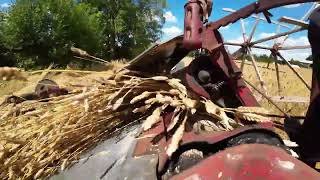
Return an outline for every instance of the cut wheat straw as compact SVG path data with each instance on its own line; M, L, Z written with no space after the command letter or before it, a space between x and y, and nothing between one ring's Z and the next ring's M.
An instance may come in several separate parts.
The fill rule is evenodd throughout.
M144 131L148 130L149 129L155 124L161 120L160 118L162 117L160 117L161 111L161 107L157 107L159 108L156 108L153 112L145 121L142 125Z
M186 126L191 118L196 119L197 114L210 114L208 121L214 123L219 130L230 130L240 126L226 114L230 112L241 120L258 122L258 117L250 116L253 112L240 109L223 109L208 100L199 102L200 97L190 96L186 87L177 79L171 79L165 76L145 77L133 76L127 69L107 78L104 83L94 88L89 87L84 91L73 95L69 95L64 98L53 98L48 102L23 102L19 106L3 105L0 112L0 153L0 179L46 179L60 170L65 170L78 160L81 154L94 147L100 142L107 138L118 129L138 120L143 116L145 118L142 124L143 131L149 130L162 120L162 112L174 109L174 114L168 128L174 134L166 153L170 156L177 150L183 136Z
M184 133L185 129L186 122L188 117L187 118L187 113L184 119L181 124L175 132L172 138L171 143L170 143L166 152L169 157L171 157L174 152L178 149L180 141L181 141Z
M14 67L0 67L0 79L5 81L8 80L21 80L25 81L27 80L26 76L21 72L23 71L19 69Z

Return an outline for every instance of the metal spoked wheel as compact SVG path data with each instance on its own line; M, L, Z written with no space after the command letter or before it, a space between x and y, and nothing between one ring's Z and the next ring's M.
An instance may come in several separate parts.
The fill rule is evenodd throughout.
M248 18L255 18L255 23L251 26L252 28L250 34L248 34L246 28L244 20L241 19L240 22L242 34L242 42L225 42L224 44L227 46L240 47L232 54L235 59L241 60L241 69L245 75L244 67L246 63L246 57L250 61L253 67L255 75L259 83L259 90L268 97L269 95L268 90L266 84L267 83L264 79L260 70L253 52L256 49L262 50L266 50L270 52L270 56L273 60L275 68L275 74L277 82L277 91L279 99L283 98L283 84L281 83L281 79L279 67L279 63L287 65L292 72L296 75L297 79L301 81L308 90L311 90L310 82L307 82L303 77L294 67L289 61L289 60L284 57L283 52L286 51L291 50L310 49L310 45L287 46L285 45L288 40L289 36L295 33L307 30L308 29L308 25L307 21L312 12L320 5L316 1L305 14L299 20L287 17L281 17L278 21L274 21L263 17L259 15L253 15ZM277 26L277 30L271 36L256 40L254 38L258 25L267 21L273 25ZM224 11L231 13L235 12L235 10L227 8L223 8ZM272 45L267 46L262 43L273 41ZM287 97L291 101L299 100L299 98ZM281 27L286 30L284 32L280 32Z

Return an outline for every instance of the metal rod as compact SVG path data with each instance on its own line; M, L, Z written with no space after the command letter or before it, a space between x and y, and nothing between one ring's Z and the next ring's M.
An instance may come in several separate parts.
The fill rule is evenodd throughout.
M308 49L312 47L309 45L304 45L302 46L294 46L280 47L279 50L288 50L303 49Z
M241 69L242 72L244 70L245 60L246 62L245 55L246 55L245 52L242 56Z
M267 50L272 50L272 48L268 47L261 46L257 45L253 45L252 48L262 49Z
M314 2L312 6L311 7L301 19L303 21L307 20L310 16L315 8L317 8L318 2Z
M276 55L272 54L272 55L274 58L275 64L276 74L277 80L278 90L278 94L281 95L281 89L280 78L279 67L278 63L278 59Z
M246 33L245 24L243 19L240 20L240 21L242 33L243 38L244 42L247 42L247 37Z
M317 2L314 2L312 6L311 7L301 19L303 21L307 20L309 18L313 11L317 6ZM289 35L286 35L285 38L284 37L282 44L281 42L281 47L289 37ZM297 26L295 26L291 29L298 29Z
M242 46L242 43L236 43L228 42L224 42L224 45L239 46Z
M285 27L289 29L290 29L290 27L286 25L276 21L272 20L271 19L272 24L281 25L279 26ZM249 17L261 20L267 22L267 21L266 19L261 17L257 15L254 15L254 14L250 16ZM232 13L236 12L236 10L229 8L224 8L221 10Z
M252 48L261 49L268 50L272 50L273 48L262 46L258 45L254 45L250 47ZM237 43L228 42L224 42L224 45L231 46L243 46L243 44Z
M281 27L279 26L277 26L276 33L277 34L281 33L280 32ZM278 41L278 39L274 39L274 45L276 45Z
M254 45L264 42L279 38L280 37L281 37L291 34L305 30L305 28L301 27L302 28L298 28L287 32L282 33L269 37L261 39L251 43L253 45Z
M250 48L247 48L247 51L250 57L251 57L252 63L254 67L254 69L255 71L261 86L266 93L267 90L265 86L265 84L262 78L259 70L254 57L252 53Z
M256 29L260 21L260 18L257 18L254 25L252 30L247 41L250 42L251 42L254 35L256 31Z
M272 50L272 48L258 45L254 45L250 47L253 48L268 50ZM224 41L224 45L231 46L243 46L243 44L239 43L225 42Z
M290 117L287 113L282 110L275 102L271 100L272 99L268 97L265 93L261 91L257 88L251 83L245 79L243 78L244 81L256 91L260 94L265 98L273 105L282 113L286 116L284 117Z
M305 85L311 92L311 87L303 78L292 66L279 52L278 54L276 55L282 59L280 60L283 60L289 67L297 76Z

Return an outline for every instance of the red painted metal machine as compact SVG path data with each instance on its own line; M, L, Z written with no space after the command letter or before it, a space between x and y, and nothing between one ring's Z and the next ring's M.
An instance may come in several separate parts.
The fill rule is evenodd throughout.
M196 132L192 127L187 128L180 147L170 159L166 154L166 148L171 140L166 128L173 114L169 112L163 115L163 123L146 132L140 133L138 137L130 139L128 134L117 142L109 141L108 150L112 149L119 144L121 151L125 151L125 158L120 157L121 152L114 151L111 158L121 159L112 161L108 167L99 175L100 179L156 179L201 180L224 179L232 180L269 179L274 180L291 179L304 179L309 180L320 179L320 174L315 170L317 164L320 160L320 144L316 140L320 133L320 98L319 94L320 70L320 35L320 13L317 9L311 17L309 28L309 37L314 56L312 97L309 112L303 124L299 124L297 120L287 116L284 127L292 141L296 141L300 146L294 150L301 156L300 160L290 155L290 150L279 136L272 130L275 125L271 123L245 126L229 132L203 133ZM208 18L211 13L213 5L212 0L188 0L185 6L185 20L184 35L176 37L165 43L153 46L132 61L127 68L143 72L147 75L162 74L170 74L175 77L181 78L184 84L197 95L211 99L222 107L260 106L242 78L242 73L224 47L224 43L218 29L255 13L263 13L269 22L271 14L267 10L286 5L308 2L312 2L316 0L260 0L243 8L238 11L212 23L208 23ZM83 179L95 176L96 178L100 167L104 167L106 162L102 162L103 157L86 160L83 164L93 163L96 167L90 170L87 165L78 165L64 175L64 179L72 178ZM203 49L208 53L198 57L189 64L181 67L175 65L190 52L199 49ZM131 146L128 151L123 150ZM130 145L127 141L134 142ZM95 171L94 175L89 173Z
M313 179L320 179L320 174L314 169L320 158L320 149L314 139L320 133L320 125L318 109L320 109L319 98L319 63L314 63L314 73L312 95L310 109L306 119L302 126L295 120L288 116L286 120L285 127L293 140L299 143L298 149L301 159L296 159L289 154L281 138L272 131L273 124L262 124L253 126L249 125L230 132L202 135L198 135L191 131L184 136L182 145L171 159L166 156L165 149L170 140L164 138L152 141L148 138L143 138L138 141L133 154L134 157L143 157L148 154L158 154L157 178L168 179L204 179ZM189 0L185 6L185 24L183 37L178 37L170 41L163 47L154 48L160 56L163 51L162 59L167 55L169 64L173 61L179 60L192 50L204 49L208 55L198 57L177 76L182 78L189 88L199 95L212 99L219 104L219 99L223 99L222 106L234 107L241 106L260 106L256 100L242 78L242 74L232 58L227 52L223 45L223 40L218 30L219 27L227 25L255 13L263 13L269 22L272 15L268 12L269 9L289 4L311 2L302 0L261 0L243 8L232 14L212 23L207 22L212 10L212 0ZM309 31L314 57L319 58L319 39L320 28L319 24L320 14L316 10L311 18L311 23ZM207 87L201 80L207 73L212 85L220 85L224 92L218 97L211 96L218 93ZM164 123L140 136L147 137L151 134L158 134L165 131L166 117ZM139 57L133 65L135 69L139 69L139 64L146 57ZM199 152L204 154L197 160ZM166 51L169 46L172 52ZM143 66L142 63L139 70L143 70ZM161 65L153 64L157 67Z

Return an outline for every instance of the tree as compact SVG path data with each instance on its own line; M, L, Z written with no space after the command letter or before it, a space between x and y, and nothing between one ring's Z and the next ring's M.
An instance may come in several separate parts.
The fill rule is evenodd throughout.
M52 62L64 65L70 61L70 57L69 50L72 45L85 49L92 54L101 55L103 50L103 45L101 39L102 33L102 28L101 24L102 20L102 14L88 4L82 3L77 3L72 0L17 0L15 4L8 10L8 17L2 31L5 35L3 40L6 47L11 50L20 50L15 53L18 60L18 65L26 67L40 66L47 65Z
M313 59L312 55L309 56L305 59L308 61L313 61Z
M29 68L46 66L52 62L63 66L71 61L70 47L75 46L85 50L93 55L108 59L131 58L141 52L151 44L160 38L162 32L161 30L164 23L163 8L166 7L166 0L59 0L16 0L14 4L7 10L7 15L4 21L1 21L0 28L0 56L2 46L5 53L10 53L14 57L16 65L22 67Z
M119 1L111 0L83 0L82 2L90 3L93 6L97 7L103 15L104 37L104 43L107 49L106 56L114 59L121 58L132 58L149 46L153 42L154 42L160 38L162 32L161 30L164 23L163 10L166 6L166 0L117 0Z
M16 62L15 63L15 59L11 51L10 51L6 48L3 40L5 36L3 32L3 30L7 16L7 13L5 12L0 12L0 67L3 66L14 66Z

